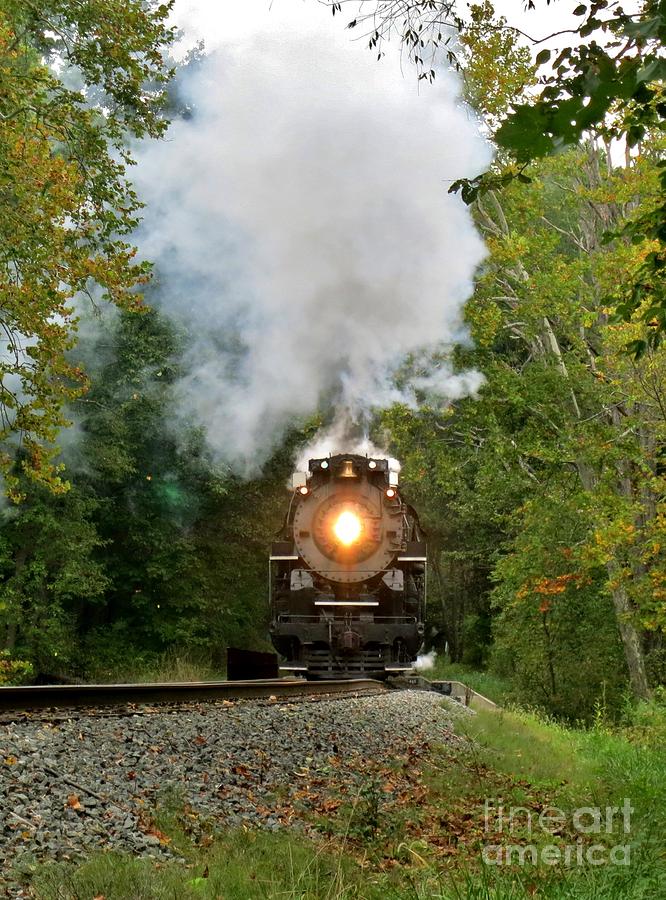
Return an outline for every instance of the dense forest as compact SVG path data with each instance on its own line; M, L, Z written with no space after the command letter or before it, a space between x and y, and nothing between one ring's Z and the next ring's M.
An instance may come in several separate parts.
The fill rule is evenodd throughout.
M475 395L441 403L424 394L418 409L398 404L377 414L371 436L402 462L402 487L423 518L430 554L428 647L452 660L496 672L511 684L513 698L570 720L590 718L600 702L613 714L630 698L646 698L666 684L666 350L658 338L663 328L663 66L649 69L665 29L663 5L647 2L638 18L617 23L614 40L629 35L628 57L607 50L618 69L595 75L605 100L550 147L564 116L571 123L571 83L589 76L591 48L545 75L515 33L486 4L473 7L450 65L461 72L467 101L499 149L486 180L460 185L488 249L465 312L471 338L452 351L457 367L481 372L485 380ZM166 652L221 669L227 646L267 649L266 547L282 521L295 456L321 420L295 421L286 442L253 480L242 479L210 456L200 427L176 439L170 422L187 329L159 311L149 264L136 261L132 233L142 212L130 178L133 141L160 139L170 118L192 114L178 100L179 71L170 72L168 5L51 0L38 4L0 2L1 322L8 342L0 360L4 488L0 549L0 682L28 680L39 674L93 679L156 666ZM644 62L630 91L624 63ZM514 139L521 114L534 144ZM79 85L63 76L63 60L75 67ZM601 16L604 5L598 1L580 15ZM413 15L428 16L427 4L414 4ZM391 43L388 29L375 41Z

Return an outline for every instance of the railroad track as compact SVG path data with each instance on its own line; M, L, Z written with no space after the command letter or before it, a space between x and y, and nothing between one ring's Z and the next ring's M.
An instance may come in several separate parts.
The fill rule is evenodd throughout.
M364 694L386 690L384 683L370 679L315 681L273 679L248 681L178 683L49 685L0 687L0 713L55 709L80 709L116 706L134 706L259 698L292 698L327 695Z

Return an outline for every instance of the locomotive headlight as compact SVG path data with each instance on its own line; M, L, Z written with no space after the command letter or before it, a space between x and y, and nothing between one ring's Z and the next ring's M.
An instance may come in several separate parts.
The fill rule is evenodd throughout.
M349 546L359 540L362 532L362 523L359 517L350 511L344 511L338 517L333 526L333 532L336 538L345 546Z

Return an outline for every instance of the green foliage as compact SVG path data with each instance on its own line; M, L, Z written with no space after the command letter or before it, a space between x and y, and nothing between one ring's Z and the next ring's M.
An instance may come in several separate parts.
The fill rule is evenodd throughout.
M125 239L136 225L141 204L125 174L132 160L125 143L129 137L158 136L167 127L161 116L162 86L169 77L161 54L173 36L164 24L170 5L148 8L141 0L77 3L58 0L42 3L3 1L0 5L0 113L4 125L0 137L0 246L0 290L7 347L0 363L0 441L4 442L0 463L10 497L17 501L26 497L21 473L57 492L67 491L53 445L58 429L66 422L62 407L86 391L86 373L67 358L75 342L77 319L75 304L96 295L129 309L141 305L138 289L148 278L149 265L134 261L135 250ZM66 63L78 73L81 90L69 88L48 63ZM17 473L12 448L19 434L23 451ZM64 77L73 72L61 66Z
M592 797L596 805L622 805L623 797L629 797L635 810L632 831L632 842L650 856L660 869L664 862L658 863L660 836L666 827L666 821L659 799L664 788L664 744L658 737L642 745L633 741L631 731L601 727L582 729L565 726L550 719L530 712L511 710L498 713L481 711L466 726L466 731L482 744L482 760L491 761L494 768L539 785L556 787L558 792L553 799L567 806L588 805Z
M622 351L638 327L611 318L606 296L620 296L649 251L649 243L604 242L606 228L640 215L640 201L650 204L658 188L661 141L646 145L642 158L622 168L612 168L602 145L590 144L542 161L531 185L512 184L500 195L491 192L476 201L475 211L490 250L466 313L477 348L457 351L456 363L480 369L486 380L478 395L443 407L426 398L417 411L397 407L384 416L395 455L403 461L403 483L424 518L431 562L429 618L438 632L430 640L441 651L447 643L453 662L474 661L513 681L517 698L573 720L593 718L596 702L605 702L611 715L620 716L627 679L639 696L640 650L644 649L654 685L663 678L664 520L661 452L666 424L660 399L666 357L657 349L634 363ZM637 636L639 661L631 658L631 628Z
M29 681L32 676L34 671L31 663L24 660L12 659L8 650L0 650L0 685L12 685L21 684Z
M666 747L666 693L662 687L655 691L655 699L635 705L629 705L624 712L622 735L635 744L646 747L652 747L656 749Z
M41 900L102 896L110 900L152 900L175 897L191 900L224 896L230 900L263 900L268 897L289 897L311 900L318 898L360 898L368 895L363 887L363 875L355 868L352 860L288 835L239 832L226 834L211 853L201 854L187 868L177 863L161 864L158 868L153 861L115 854L97 856L74 871L71 865L51 865L41 870L35 881L36 896Z
M540 707L569 720L592 719L596 702L602 697L611 712L618 713L624 699L626 675L610 598L604 591L605 575L603 569L587 566L576 549L584 542L588 525L584 497L574 491L568 498L551 496L537 502L529 501L521 508L518 534L513 545L498 563L492 576L498 585L492 593L492 602L499 612L493 624L492 668L512 681L522 702Z
M514 33L509 29L503 17L496 18L492 4L487 0L483 3L469 6L469 21L461 27L459 36L460 50L458 58L464 85L465 98L491 131L495 131L507 114L512 104L525 94L526 90L534 87L535 75L529 49L516 43Z
M0 527L0 636L42 672L71 674L103 680L149 676L156 673L223 670L227 646L267 648L266 549L284 514L285 486L291 462L290 447L272 461L266 478L242 483L209 458L201 433L173 419L173 384L179 373L182 338L156 311L120 315L106 331L100 321L98 343L88 353L99 361L88 394L71 408L78 425L77 440L65 456L72 489L61 497L25 484L26 501ZM174 665L174 658L195 661L195 668Z
M102 543L91 519L96 504L76 490L56 497L43 488L34 491L19 513L4 526L0 546L0 565L3 577L0 586L0 623L5 624L7 646L27 656L38 670L53 673L78 665L78 646L75 625L101 598L108 584L102 565L94 557Z
M486 191L507 185L512 177L530 183L523 169L537 159L574 145L590 134L625 141L629 147L642 148L643 143L664 132L666 121L666 104L663 85L666 69L663 48L666 37L666 8L661 0L645 0L635 13L626 13L622 7L609 7L605 0L594 0L589 5L581 4L574 13L582 17L575 34L582 40L575 46L562 49L552 60L550 51L542 51L535 60L539 66L549 65L550 71L539 80L543 86L538 96L515 103L494 135L498 146L518 167L510 163L499 178L496 172L456 182L450 191L461 190L464 201L470 203ZM646 336L634 339L629 348L638 356L657 346L666 327L666 174L662 165L659 194L654 204L646 203L638 216L624 226L620 234L636 242L653 244L624 290L617 310L626 322L635 316L649 327ZM481 43L488 45L495 37L495 29L506 24L489 24L492 15L486 15L486 30Z

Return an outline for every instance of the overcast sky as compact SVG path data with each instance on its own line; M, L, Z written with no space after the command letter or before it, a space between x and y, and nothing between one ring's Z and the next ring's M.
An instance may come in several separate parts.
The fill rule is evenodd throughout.
M220 0L177 0L173 20L188 32L190 39L203 38L210 50L223 43L242 39L264 29L268 23L277 30L301 31L306 34L312 21L331 17L331 12L313 0ZM578 4L578 0L555 0L548 6L544 0L536 0L536 10L526 10L524 0L495 0L495 10L506 17L509 23L536 38L544 37L553 32L579 23L581 19L571 15L571 10ZM331 22L331 27L343 31L345 22L353 18L358 7L350 2L343 10L343 14ZM348 31L347 36L351 40L354 34Z

